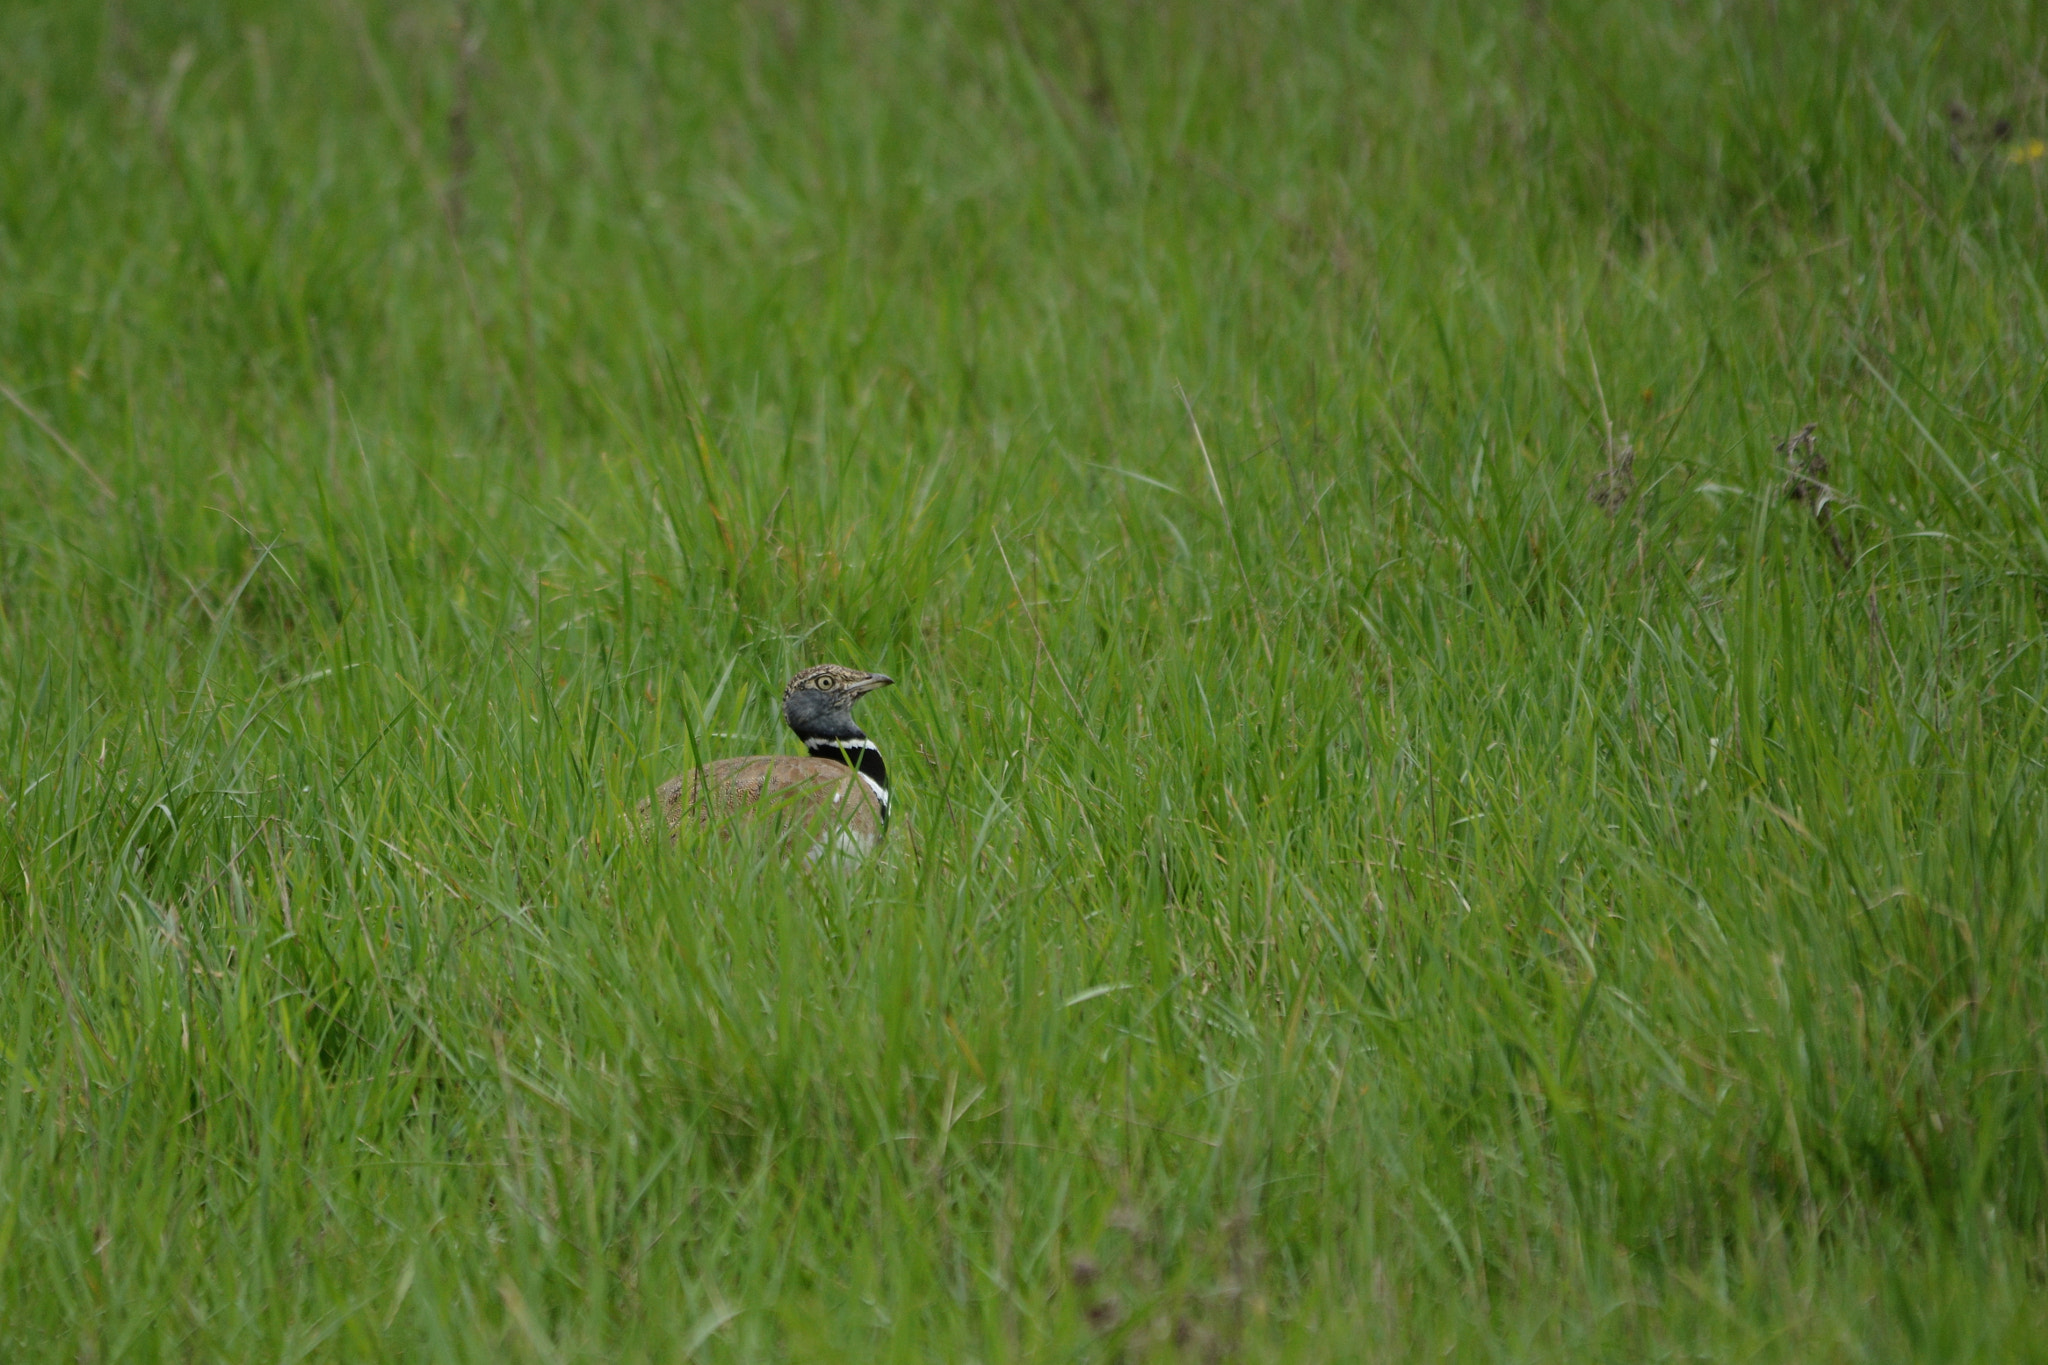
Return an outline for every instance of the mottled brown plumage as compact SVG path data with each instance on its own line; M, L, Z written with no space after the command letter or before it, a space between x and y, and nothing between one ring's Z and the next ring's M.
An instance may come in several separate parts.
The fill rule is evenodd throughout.
M771 830L812 860L826 854L857 859L876 848L890 816L887 775L878 750L851 719L851 704L867 692L892 684L888 677L834 665L823 665L802 671L784 688L783 717L810 751L803 755L765 755L719 760L670 780L657 790L664 826L672 831L691 818L713 827L744 821L750 827Z
M879 801L854 770L839 761L802 755L726 758L670 780L657 790L667 828L674 829L692 814L709 824L736 818L785 826L790 837L837 846L834 835L842 832L853 847L842 851L866 853L878 842L887 820Z

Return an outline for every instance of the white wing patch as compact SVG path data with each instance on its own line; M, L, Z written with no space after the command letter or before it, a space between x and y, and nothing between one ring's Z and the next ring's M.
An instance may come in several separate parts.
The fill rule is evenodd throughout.
M873 841L862 838L842 828L828 838L819 838L807 853L805 861L809 866L828 859L835 865L843 868L860 862L872 851Z

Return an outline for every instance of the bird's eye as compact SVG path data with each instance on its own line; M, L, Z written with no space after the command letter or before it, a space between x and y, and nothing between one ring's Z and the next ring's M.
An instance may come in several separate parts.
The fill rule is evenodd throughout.
M815 681L814 686L821 690L834 690L838 684L837 679L829 675L820 677Z

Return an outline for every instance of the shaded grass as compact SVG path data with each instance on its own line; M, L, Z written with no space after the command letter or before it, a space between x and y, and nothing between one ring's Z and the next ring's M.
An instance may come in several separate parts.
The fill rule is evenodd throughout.
M1762 7L1018 8L379 8L340 3L312 17L253 5L184 13L21 6L4 20L0 374L31 410L0 415L0 693L6 1117L0 1121L0 1341L23 1357L1272 1357L2021 1357L2040 1350L2045 1222L2042 365L2043 164L2013 157L2044 124L2040 19L2023 4L1962 28L1933 6ZM838 884L790 876L745 847L652 847L631 837L633 805L695 758L781 747L771 699L794 666L829 656L899 677L866 718L891 755L905 821L881 862ZM1811 421L1836 495L1823 525L1775 446ZM1589 494L1623 440L1637 453L1620 497Z

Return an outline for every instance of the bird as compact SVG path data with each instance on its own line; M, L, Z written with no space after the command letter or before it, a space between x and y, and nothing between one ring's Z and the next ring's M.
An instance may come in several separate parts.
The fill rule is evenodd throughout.
M805 755L761 755L718 760L667 781L656 792L667 829L677 831L685 820L770 822L792 839L808 835L807 863L829 854L837 861L858 860L876 849L888 825L891 799L887 771L880 750L852 718L852 707L859 698L895 682L890 676L834 664L822 664L802 670L789 680L782 693L782 717L806 748Z

